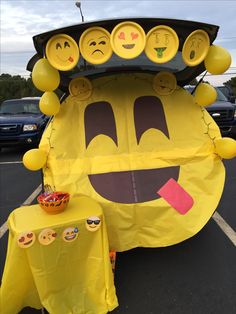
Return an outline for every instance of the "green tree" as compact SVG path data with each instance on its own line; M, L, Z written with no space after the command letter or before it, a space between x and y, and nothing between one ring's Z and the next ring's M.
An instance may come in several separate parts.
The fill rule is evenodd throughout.
M232 77L232 78L224 83L225 86L229 86L231 89L235 97L236 95L236 77Z

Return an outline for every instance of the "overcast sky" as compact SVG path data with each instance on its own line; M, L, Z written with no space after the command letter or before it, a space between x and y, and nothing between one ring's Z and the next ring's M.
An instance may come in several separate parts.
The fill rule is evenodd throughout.
M75 0L1 0L1 56L0 73L5 73L25 75L30 74L25 69L28 61L35 52L32 40L32 36L47 31L65 26L76 24L81 22L79 10L75 5ZM121 17L160 17L191 20L219 25L220 29L215 43L225 48L231 53L232 59L232 64L229 72L236 73L236 1L219 1L215 0L209 1L195 1L191 0L181 1L161 1L157 0L149 1L135 1L109 0L105 1L93 0L81 0L82 9L85 21L90 21L98 19ZM231 76L225 75L218 78L222 81L228 80Z

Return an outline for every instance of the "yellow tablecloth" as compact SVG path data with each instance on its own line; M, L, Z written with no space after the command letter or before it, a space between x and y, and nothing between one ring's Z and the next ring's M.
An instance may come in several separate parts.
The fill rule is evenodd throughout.
M65 212L55 215L50 215L45 212L38 205L16 208L8 218L9 232L9 238L7 255L0 293L0 314L16 314L23 308L29 306L38 309L44 307L50 314L102 314L112 310L118 305L115 290L109 255L108 243L104 218L100 205L85 195L71 199ZM56 233L55 240L48 245L44 245L39 242L39 236L42 230L49 228ZM22 248L18 245L22 233L35 235L35 242L30 247ZM91 216L101 218L100 228L93 232L88 230L86 222ZM65 241L65 233L62 233L68 228L75 231L77 238L72 241Z

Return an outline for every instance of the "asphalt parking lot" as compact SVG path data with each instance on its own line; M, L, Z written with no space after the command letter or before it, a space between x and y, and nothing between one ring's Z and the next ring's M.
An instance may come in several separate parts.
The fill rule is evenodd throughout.
M218 207L217 212L225 223L220 227L212 217L208 223L196 236L177 245L166 248L150 249L137 248L117 255L115 283L120 306L112 313L131 314L221 314L232 314L236 313L236 254L235 246L236 231L236 158L225 162L227 177L224 192ZM25 169L21 162L23 150L10 149L12 150L3 150L0 154L0 224L1 228L0 251L0 273L2 277L6 253L8 232L3 234L4 225L10 212L21 205L28 199L41 183L41 176L39 171L31 172ZM40 313L40 311L27 308L20 313ZM35 203L35 194L29 201Z

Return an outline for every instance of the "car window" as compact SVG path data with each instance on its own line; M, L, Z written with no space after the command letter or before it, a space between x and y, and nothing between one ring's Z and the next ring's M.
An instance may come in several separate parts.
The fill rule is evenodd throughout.
M97 65L86 62L81 58L80 58L78 63L76 67L71 71L64 72L63 75L72 78L82 75L85 76L93 74L99 74L107 72L117 71L122 72L123 67L124 71L128 69L132 71L133 70L150 71L152 72L167 71L174 73L180 72L186 68L186 64L183 61L181 52L179 51L173 59L166 63L161 64L157 64L153 62L147 58L144 52L137 57L133 59L125 59L118 57L114 52L110 59L106 63Z
M39 101L37 100L17 100L13 101L11 100L7 100L3 102L0 107L0 114L8 114L31 113L36 114L40 113L39 105Z

